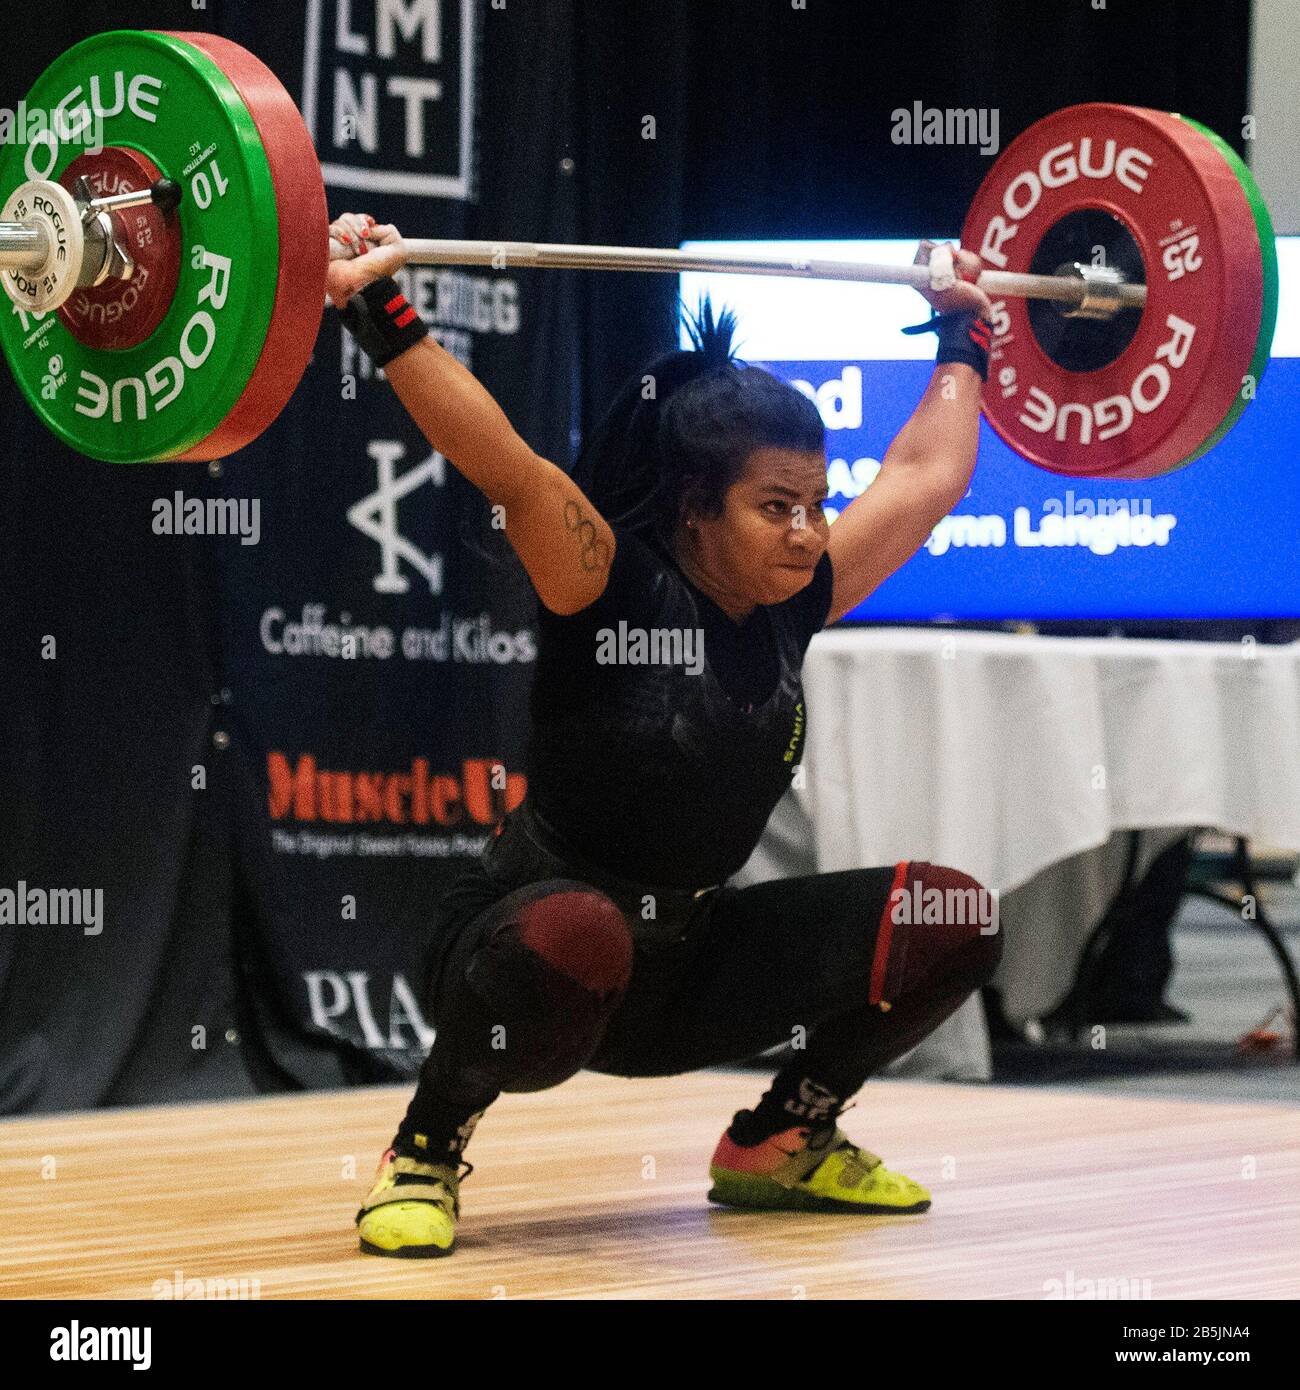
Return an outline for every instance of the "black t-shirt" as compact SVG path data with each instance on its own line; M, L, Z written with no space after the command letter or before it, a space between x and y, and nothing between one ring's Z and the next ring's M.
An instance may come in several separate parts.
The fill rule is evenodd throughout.
M690 889L722 882L746 862L801 756L807 722L799 671L810 638L824 626L831 600L832 578L830 556L824 554L807 586L783 604L758 607L739 625L685 578L671 558L636 535L615 527L616 547L606 588L596 601L575 615L559 616L539 605L540 650L531 697L532 728L527 763L530 803L560 841L586 860L626 880Z

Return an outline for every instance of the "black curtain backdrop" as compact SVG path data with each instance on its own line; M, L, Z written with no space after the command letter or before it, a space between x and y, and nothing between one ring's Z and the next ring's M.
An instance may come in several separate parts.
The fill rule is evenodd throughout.
M430 909L442 887L520 795L535 612L530 592L476 493L429 449L386 385L362 372L329 311L302 387L268 433L222 465L107 466L73 455L39 425L5 373L0 378L5 444L0 479L0 887L103 889L103 931L92 937L71 926L0 924L0 1114L409 1078L434 1029L418 987ZM107 2L89 27L84 6L58 5L7 16L0 103L12 108L58 52L101 28L209 29L256 51L300 102L314 81L318 154L365 170L464 173L467 188L453 197L326 184L331 211L365 209L413 234L674 246L685 237L817 237L954 234L989 161L976 148L893 144L894 107L994 107L1002 145L1047 111L1080 100L1113 100L1183 111L1242 149L1249 0L1207 6L1164 0L865 4L844 0L662 0L652 5L592 0L471 0L472 104L457 89L461 0L441 0L440 141L423 163L406 158L399 107L383 107L376 152L332 148L334 71L430 75L418 43L401 43L389 64L373 56L374 5L354 0L342 43L337 0L298 5ZM411 283L448 348L464 356L536 450L564 463L623 377L672 343L675 286L669 277L423 270ZM152 503L175 493L258 500L261 538L155 536ZM350 659L286 651L287 626L319 621L390 633L393 652ZM473 166L460 171L452 132L472 120ZM304 60L312 14L319 39L315 68Z

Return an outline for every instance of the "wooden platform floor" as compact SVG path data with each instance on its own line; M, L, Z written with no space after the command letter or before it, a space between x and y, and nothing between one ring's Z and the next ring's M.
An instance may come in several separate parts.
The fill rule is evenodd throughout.
M933 1190L931 1212L911 1217L737 1213L706 1203L708 1158L733 1109L753 1103L765 1083L757 1073L711 1072L670 1079L626 1081L587 1073L548 1093L504 1096L482 1121L468 1153L478 1170L463 1184L460 1244L450 1259L402 1261L360 1255L351 1219L410 1094L405 1087L0 1121L0 1297L150 1298L167 1288L237 1290L263 1298L1044 1298L1057 1291L1085 1297L1090 1285L1159 1299L1300 1297L1300 1112L1294 1108L1105 1098L1014 1088L890 1082L869 1084L841 1123L853 1138Z

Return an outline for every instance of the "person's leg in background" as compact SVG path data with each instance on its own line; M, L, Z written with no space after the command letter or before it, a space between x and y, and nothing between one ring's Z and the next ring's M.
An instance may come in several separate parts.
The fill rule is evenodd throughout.
M435 1041L423 1065L415 1094L358 1219L363 1250L378 1254L427 1255L448 1253L453 1245L462 1154L484 1110L504 1091L534 1091L556 1086L579 1071L600 1045L607 1023L621 1003L632 973L633 943L622 913L610 899L579 881L552 879L521 887L487 908L464 928L446 954L434 986Z
M1044 1021L1047 1025L1059 1023L1081 1027L1092 1023L1185 1022L1188 1015L1166 1003L1164 996L1174 968L1170 931L1185 895L1188 874L1193 858L1193 836L1189 833L1160 851L1139 880L1133 883L1112 902L1093 933L1104 933L1104 945L1091 966L1088 979L1078 979L1067 996Z

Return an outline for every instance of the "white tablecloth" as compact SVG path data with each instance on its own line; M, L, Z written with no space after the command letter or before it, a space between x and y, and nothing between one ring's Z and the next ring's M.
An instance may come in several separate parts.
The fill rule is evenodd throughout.
M1205 826L1300 851L1300 644L1278 647L1199 642L1057 638L920 629L842 629L821 634L811 643L803 674L809 721L802 786L792 787L736 883L915 859L961 868L1000 895L1005 957L998 978L1011 1017L1036 1017L1066 993L1083 943L1118 881L1124 858L1115 835L1128 829L1161 828L1164 834L1146 837L1139 871L1184 827ZM989 1078L988 1040L978 999L972 999L898 1070Z

